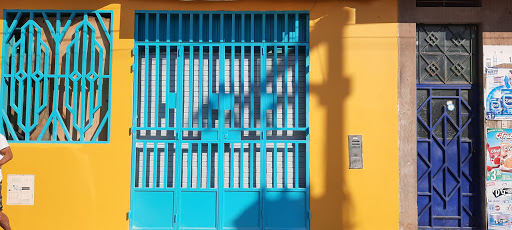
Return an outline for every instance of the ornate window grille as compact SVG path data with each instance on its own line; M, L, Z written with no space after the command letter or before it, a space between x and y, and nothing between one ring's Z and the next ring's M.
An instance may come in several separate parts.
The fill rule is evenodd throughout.
M10 139L16 142L108 142L110 130L110 107L112 47L112 11L51 11L7 10L4 14L4 35L2 43L2 70L0 80L0 133L4 133Z

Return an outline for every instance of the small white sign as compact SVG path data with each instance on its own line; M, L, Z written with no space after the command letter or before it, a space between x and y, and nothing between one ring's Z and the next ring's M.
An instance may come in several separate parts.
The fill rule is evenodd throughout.
M21 175L9 174L7 177L7 200L6 205L34 205L34 182L35 178L34 175Z

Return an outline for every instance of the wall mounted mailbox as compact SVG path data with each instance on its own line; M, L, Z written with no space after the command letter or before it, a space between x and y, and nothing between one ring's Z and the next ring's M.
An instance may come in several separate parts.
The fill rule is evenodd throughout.
M363 167L362 145L362 135L350 135L348 136L349 140L349 168L352 169L362 169Z

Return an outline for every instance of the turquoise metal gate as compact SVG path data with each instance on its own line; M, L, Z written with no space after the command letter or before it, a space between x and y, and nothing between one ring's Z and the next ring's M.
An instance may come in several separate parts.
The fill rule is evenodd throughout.
M309 60L308 13L301 12L137 12L135 33L134 96L134 108L132 133L133 141L130 229L309 229L309 145L308 82Z

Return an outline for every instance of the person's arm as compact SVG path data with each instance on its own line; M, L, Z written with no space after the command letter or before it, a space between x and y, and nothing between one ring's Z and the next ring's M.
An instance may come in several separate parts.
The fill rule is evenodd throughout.
M13 158L13 155L10 147L9 146L5 148L1 150L0 149L0 154L4 156L2 157L4 158L0 159L0 166L4 165L5 164Z

